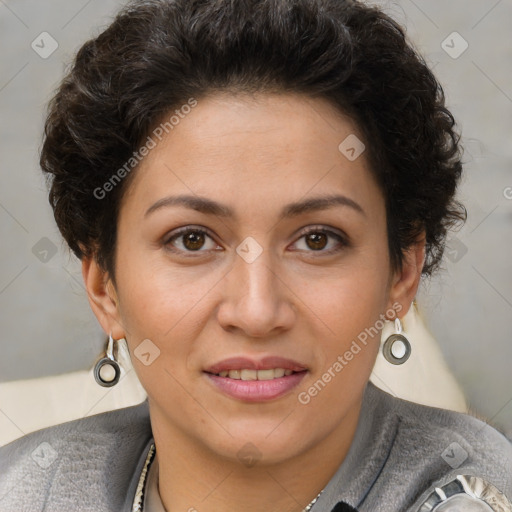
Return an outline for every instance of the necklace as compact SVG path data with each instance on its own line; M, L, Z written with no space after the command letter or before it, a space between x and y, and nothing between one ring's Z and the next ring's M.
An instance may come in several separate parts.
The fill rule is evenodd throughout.
M309 512L312 506L313 506L320 496L322 494L323 490L322 490L311 502L303 511L304 512Z
M146 484L146 479L147 475L150 465L154 458L156 452L155 449L155 444L152 444L148 453L144 466L142 470L136 490L135 497L132 508L132 512L143 512L143 500ZM322 493L323 489L303 510L302 512L309 512Z

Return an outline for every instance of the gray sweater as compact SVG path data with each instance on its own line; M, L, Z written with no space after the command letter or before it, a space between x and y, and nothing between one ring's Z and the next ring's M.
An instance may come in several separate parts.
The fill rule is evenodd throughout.
M310 512L331 512L339 502L347 503L361 512L417 512L436 487L440 488L461 474L482 478L503 493L500 498L505 502L512 499L512 442L494 428L469 415L420 405L393 397L369 382L365 390L359 423L352 445L345 459L327 485ZM141 472L149 449L153 441L147 400L138 405L92 416L33 432L0 448L0 512L130 512ZM447 508L445 503L443 510L489 510L454 505ZM267 510L262 502L262 512ZM500 511L509 509L495 507Z

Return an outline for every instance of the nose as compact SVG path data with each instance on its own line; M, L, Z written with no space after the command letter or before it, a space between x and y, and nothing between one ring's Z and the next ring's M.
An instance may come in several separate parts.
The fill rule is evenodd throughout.
M226 330L230 332L238 330L243 337L260 338L270 337L291 328L295 320L295 310L293 302L294 294L281 269L279 263L272 258L268 251L264 250L255 260L249 263L236 254L232 270L228 273L223 281L222 301L217 311L218 322Z

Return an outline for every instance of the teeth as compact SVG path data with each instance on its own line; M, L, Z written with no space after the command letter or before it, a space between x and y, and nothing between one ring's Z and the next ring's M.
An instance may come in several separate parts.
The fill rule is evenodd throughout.
M280 368L274 369L258 370L248 369L232 370L219 372L218 376L224 377L228 377L232 379L242 380L246 381L261 380L271 380L275 378L279 378L285 376L291 375L293 372L292 370Z
M236 379L241 379L241 371L239 370L230 370L228 374L229 376L229 378Z
M258 374L259 372L257 370L243 369L241 370L240 371L240 376L241 380L247 381L250 380L257 380L258 378Z
M266 370L258 370L257 372L257 376L258 380L270 380L275 378L275 370L273 369L268 369Z

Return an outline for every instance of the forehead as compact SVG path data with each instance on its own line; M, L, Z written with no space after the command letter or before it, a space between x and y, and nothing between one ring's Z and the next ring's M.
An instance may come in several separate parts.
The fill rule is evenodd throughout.
M245 207L285 199L291 202L307 194L320 193L340 193L370 204L380 193L368 165L364 149L369 142L364 142L356 124L327 101L299 95L283 94L232 95L217 94L199 99L196 106L185 115L175 116L172 130L164 131L160 141L153 135L155 145L139 166L126 194L125 202L145 204L156 201L167 192L175 192L229 198L231 202L242 202ZM172 116L172 111L164 121Z

